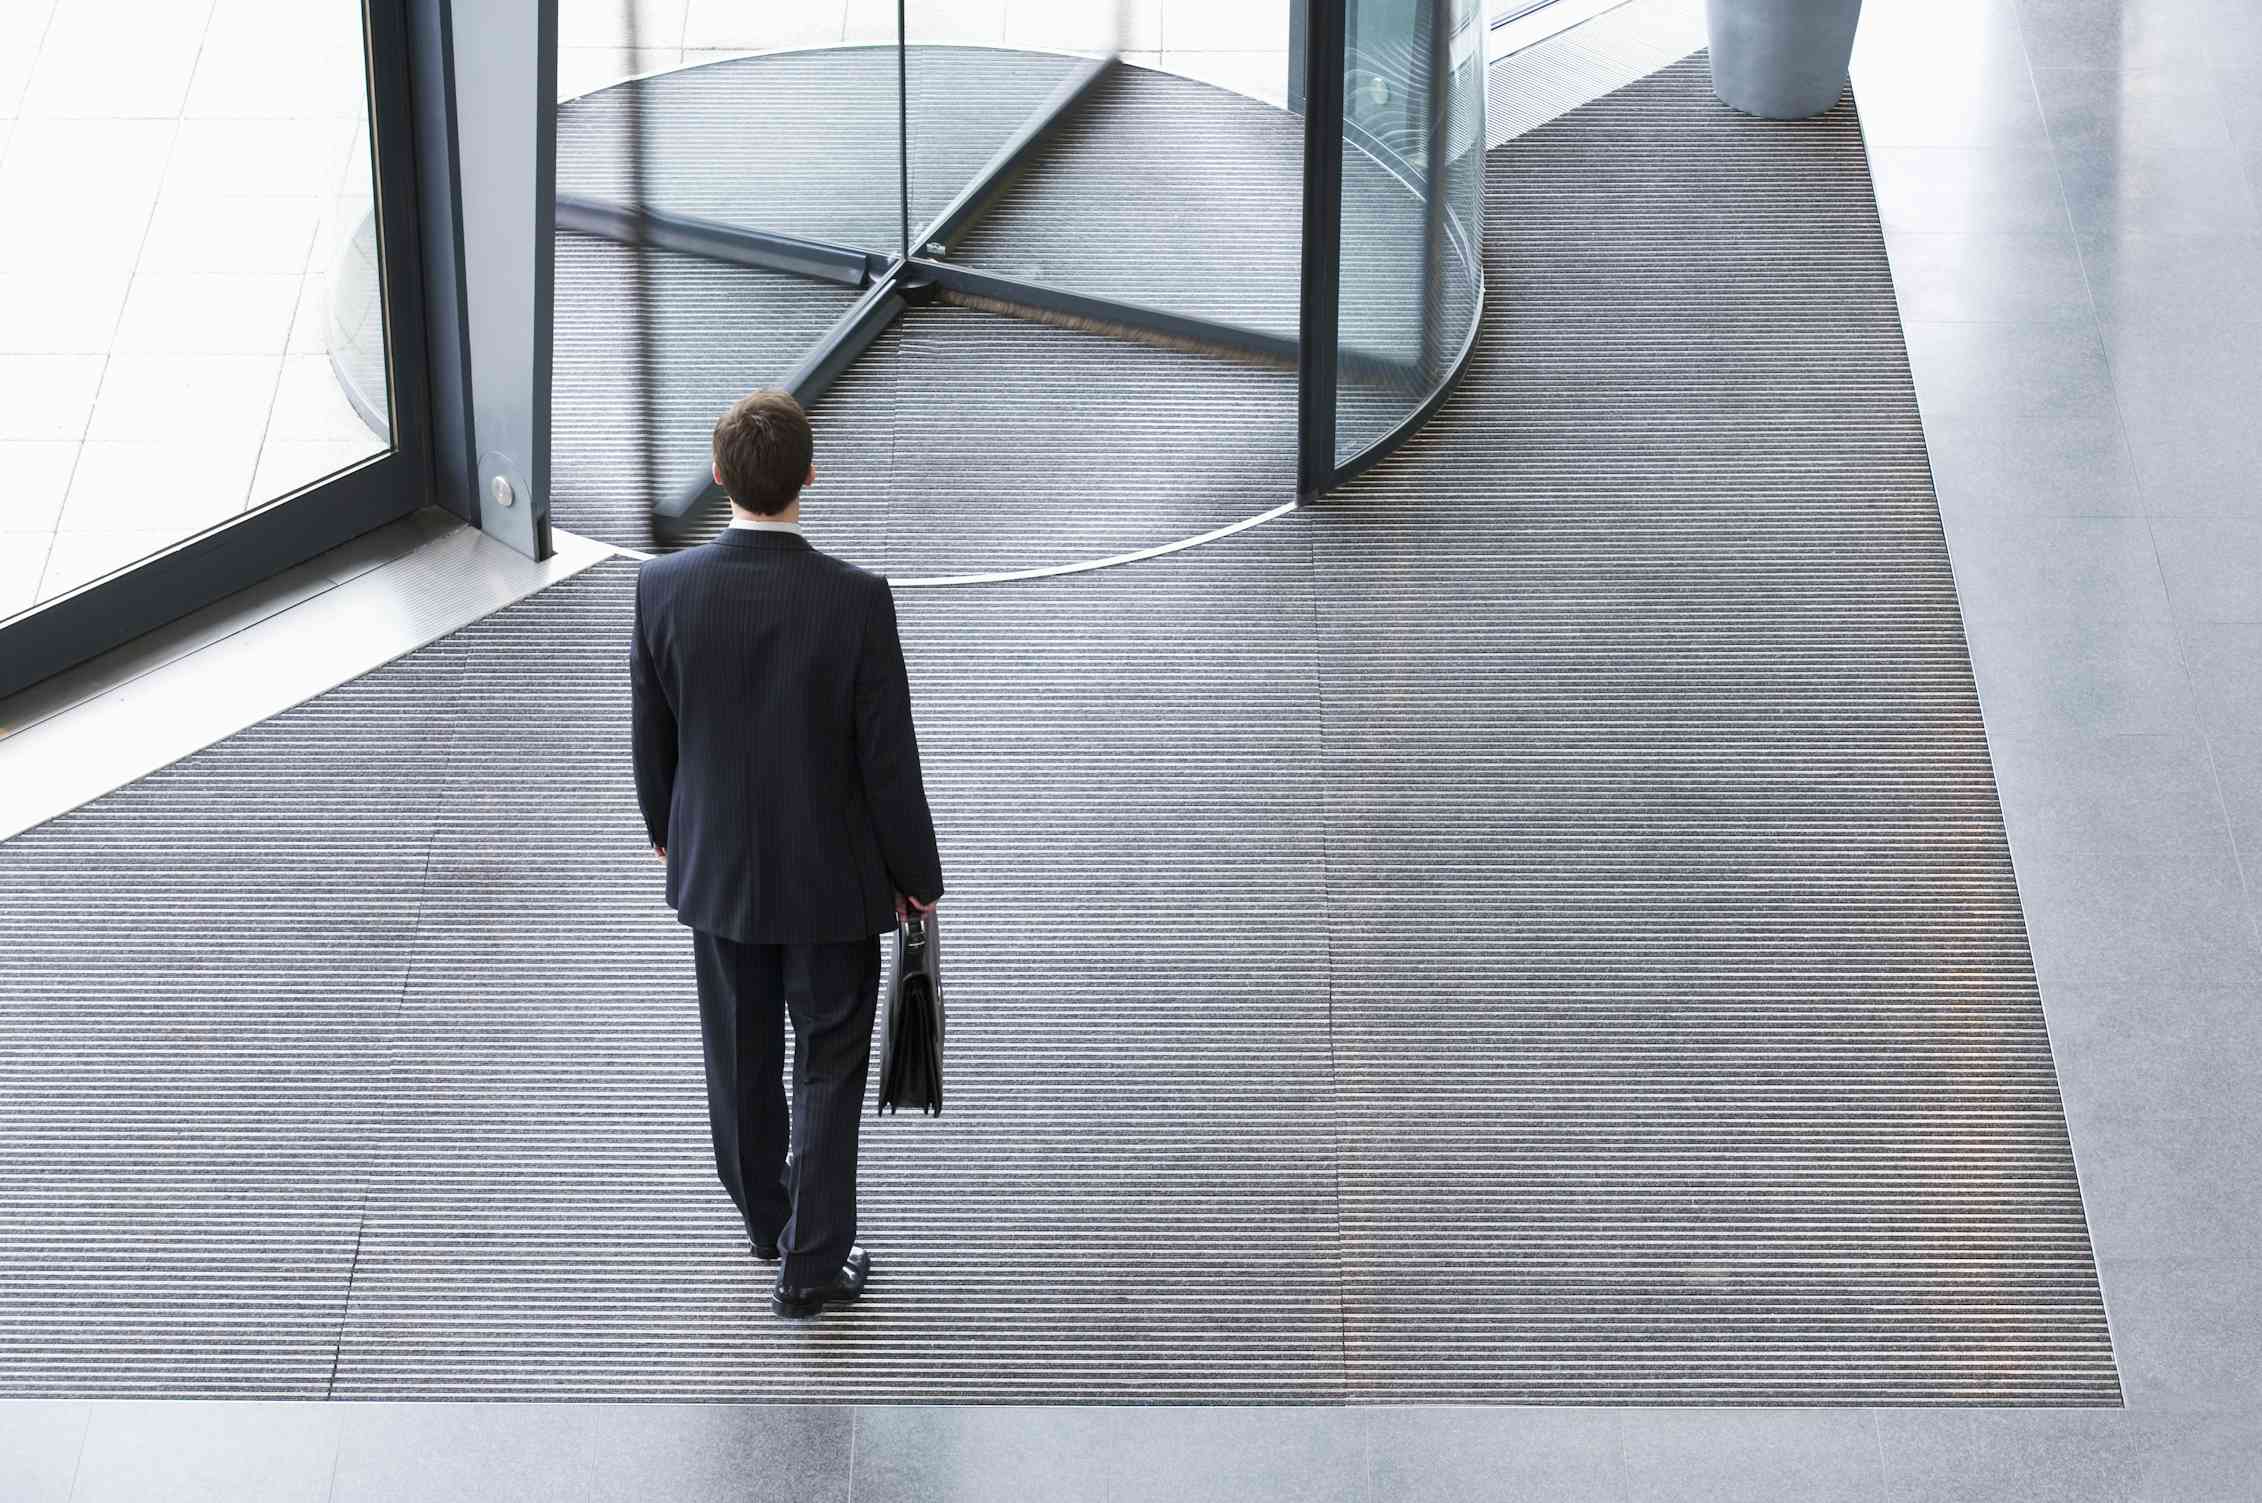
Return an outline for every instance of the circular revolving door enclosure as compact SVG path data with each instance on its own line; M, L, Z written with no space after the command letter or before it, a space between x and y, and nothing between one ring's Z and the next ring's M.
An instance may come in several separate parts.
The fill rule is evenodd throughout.
M1119 0L1066 0L1022 46L923 36L897 7L884 35L836 46L751 52L614 84L559 109L556 382L560 524L631 547L711 536L727 514L708 476L707 429L735 397L769 384L791 389L817 418L828 535L897 576L985 577L1083 567L1199 541L1321 494L1396 445L1440 399L1465 361L1482 304L1483 33L1476 0L1294 0L1239 51L1233 87L1181 75L1221 54L1144 51Z

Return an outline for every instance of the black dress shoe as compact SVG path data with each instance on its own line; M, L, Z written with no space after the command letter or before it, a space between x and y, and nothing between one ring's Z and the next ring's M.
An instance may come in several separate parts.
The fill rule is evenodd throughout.
M749 1233L750 1248L754 1257L758 1260L767 1263L775 1263L781 1260L781 1252L776 1239L763 1240Z
M860 1247L853 1247L844 1266L829 1280L809 1288L789 1287L781 1283L772 1291L771 1304L774 1314L789 1319L806 1319L818 1316L826 1304L852 1302L862 1294L869 1276L870 1260L868 1253Z

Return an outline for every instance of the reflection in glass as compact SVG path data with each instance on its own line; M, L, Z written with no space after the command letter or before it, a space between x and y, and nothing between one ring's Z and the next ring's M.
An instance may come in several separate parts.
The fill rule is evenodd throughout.
M1476 317L1481 291L1483 112L1483 35L1478 0L1349 0L1346 38L1336 460L1345 463L1390 434L1433 394L1454 370Z

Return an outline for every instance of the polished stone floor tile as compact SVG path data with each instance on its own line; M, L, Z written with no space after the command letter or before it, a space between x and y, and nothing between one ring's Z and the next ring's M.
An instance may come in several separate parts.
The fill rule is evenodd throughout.
M2262 326L2215 322L2180 327L2152 322L2116 321L2104 327L2104 342L2122 417L2132 443L2144 445L2163 443L2212 447L2217 435L2250 426L2247 419L2262 408Z
M1960 511L1947 515L1945 525L1962 609L1967 621L2062 619L2166 621L2172 618L2149 524L2143 518L1976 516Z
M96 441L82 446L58 529L62 533L165 532L181 538L243 512L261 447L256 436L237 432L206 440L126 442Z
M859 1503L983 1503L1005 1497L1048 1503L1106 1499L1117 1458L1118 1420L1112 1411L1099 1408L1039 1408L869 1405L857 1410L852 1491Z
M1626 1411L1621 1428L1629 1499L1673 1503L1755 1503L1759 1500L1798 1500L1802 1503L1872 1503L1887 1496L1870 1410L1670 1410Z
M2145 232L2083 237L2079 243L2087 281L2101 322L2111 325L2178 327L2262 324L2262 237L2244 234L2175 234Z
M1881 45L1870 45L1872 19L1892 13L1880 8L1864 16L1852 68L1852 79L1866 142L1873 152L1881 148L1946 148L2040 152L2049 148L2048 132L2022 51L1975 52L1962 47L1944 49L1931 38L1900 39ZM1908 54L1922 51L1926 60L1912 68Z
M2036 67L2035 82L2054 145L2084 150L2209 148L2223 150L2233 144L2213 78L2207 70L2188 67L2138 68L2084 68Z
M75 443L83 438L106 360L102 355L0 355L0 440Z
M2203 65L2212 58L2204 19L2192 5L2142 0L2019 0L2023 37L2035 67L2140 68L2178 64Z
M847 9L846 0L815 0L789 7L750 7L737 0L691 0L685 17L683 46L693 49L745 49L817 46L838 43L842 37Z
M109 349L131 282L130 269L99 257L93 266L70 269L0 270L0 354L42 355L101 354Z
M2262 1423L2251 1411L2132 1413L2131 1437L2122 1471L2129 1503L2250 1503L2257 1495L2257 1480L2262 1477Z
M2016 623L1979 619L1966 628L1984 715L1990 734L2030 735L2069 732L2099 736L2185 732L2198 725L2198 714L2174 627L2158 620L2131 617L2100 622L2042 618Z
M2182 854L2124 853L2110 856L2096 852L2024 845L2014 836L2012 854L2037 969L2046 997L2057 986L2148 983L2173 988L2249 985L2262 978L2262 950L2258 950L2247 895L2234 868Z
M1989 324L1908 321L1903 328L1920 407L1927 425L1937 417L1988 418L2011 423L2031 417L2048 417L2104 428L2118 427L2118 411L2103 342L2092 322Z
M150 273L136 276L110 347L120 352L166 354L278 354L283 353L304 280L300 273L255 275L224 273L168 274Z
M792 1499L796 1503L847 1503L853 1411L839 1406L650 1404L388 1403L338 1406L351 1416L339 1446L332 1503L562 1503L723 1503L752 1498Z
M2262 988L2253 985L2173 988L2141 983L2111 985L2076 983L2051 988L2044 999L2063 1098L2088 1119L2129 1118L2162 1111L2240 1113L2262 1097Z
M2203 857L2227 871L2233 867L2228 826L2207 744L2198 734L2029 737L1998 732L1989 741L2006 825L2016 853L2045 849L2081 852L2114 859L2139 855Z
M1974 1449L1971 1478L1977 1485L1974 1494L2001 1503L2128 1503L2133 1430L2126 1410L2035 1410L1989 1409L1973 1412Z
M232 449L245 442L256 445L265 428L282 363L282 356L212 355L119 355L108 357L87 438L95 440L128 442L167 441L220 444Z
M1872 148L1870 158L1880 218L1886 230L1949 233L2065 233L2070 227L2055 157L2045 148L1886 147Z
M64 3L56 7L20 106L25 115L47 116L169 119L179 114L214 0L175 0L164 4L124 5ZM130 28L134 45L120 46L123 28Z
M1918 83L1932 82L1943 97L1965 92L1940 82L1940 70L1945 66L1953 83L1964 83L1973 67L2026 70L2028 66L2016 0L1965 0L1961 3L1945 3L1941 0L1905 0L1901 4L1865 9L1856 34L1855 59L1881 66L1891 64L1896 74Z
M19 0L13 4L0 8L0 116L14 116L31 71L36 63L39 43L49 23L55 0Z
M1361 1503L1369 1497L1369 1417L1365 1411L1324 1408L1233 1409L1156 1407L1121 1411L1109 1497L1116 1503Z
M1880 1409L1873 1412L1886 1498L1892 1503L1994 1503L1977 1474L1977 1434L1971 1410L1959 1407L1930 1409Z
M2212 68L2211 74L2234 148L2244 152L2262 146L2262 64L2233 65Z
M2262 1110L2246 1106L2207 1112L2166 1109L2138 1117L2118 1108L2096 1115L2069 1100L2068 1119L2094 1249L2099 1259L2239 1259L2253 1256L2255 1226L2262 1223L2262 1173L2258 1173L2257 1134L2262 1128Z
M2086 235L2140 230L2157 233L2262 233L2262 217L2236 151L2226 148L2150 148L2062 147L2054 153L2062 176L2067 211L2076 232Z
M2212 737L2262 737L2262 623L2190 623L2181 629L2202 723Z
M2226 430L2218 427L2186 437L2129 445L2129 456L2137 474L2143 509L2150 516L2188 516L2251 520L2262 517L2262 430L2246 427Z
M1619 1441L1620 1413L1605 1409L1565 1408L1376 1409L1372 1415L1374 1497L1381 1503L1616 1503L1628 1495Z
M0 476L6 479L0 486L0 532L50 532L61 513L79 448L75 442L0 442Z
M2150 523L2170 604L2178 620L2200 623L2262 623L2262 520L2162 517Z
M97 1403L88 1427L72 1503L304 1503L323 1503L329 1496L344 1411L329 1403L167 1400L128 1400Z
M2262 736L2210 736L2209 745L2235 846L2248 878L2249 898L2262 918Z
M1927 418L1925 428L1935 487L1944 516L2138 516L2146 510L2137 472L2118 424L2100 426L2085 420L2029 416L2014 420L1992 415Z
M44 572L48 553L52 545L52 534L48 532L0 532L0 620L31 606L37 599L39 581Z
M1951 233L1892 231L1886 236L1896 292L1904 318L1927 321L2028 322L2091 318L2092 307L2079 256L2069 233L2061 231L2012 233Z
M2251 1419L2262 1402L2262 1255L2222 1259L2134 1258L2101 1260L2100 1271L2127 1403L2138 1411L2202 1409L2241 1412Z
M0 1498L13 1503L67 1503L73 1487L92 1408L88 1401L45 1399L0 1399Z

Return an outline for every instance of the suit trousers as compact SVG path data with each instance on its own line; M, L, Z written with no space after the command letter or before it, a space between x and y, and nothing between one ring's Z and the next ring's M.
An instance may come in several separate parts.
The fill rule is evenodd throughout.
M785 1256L779 1282L797 1288L823 1283L841 1269L855 1240L857 1155L881 967L879 938L824 944L748 944L693 930L710 1121L718 1175L756 1240L776 1239ZM784 1084L784 1023L790 1016L796 1040L790 1109Z

